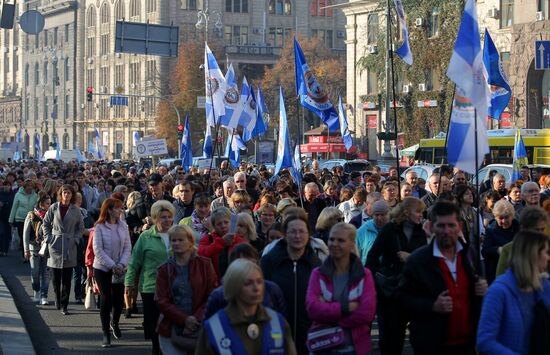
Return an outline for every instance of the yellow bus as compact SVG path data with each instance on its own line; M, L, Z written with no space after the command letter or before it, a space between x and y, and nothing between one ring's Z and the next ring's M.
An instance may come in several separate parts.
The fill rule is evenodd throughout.
M488 139L490 150L490 156L486 158L485 164L511 164L513 160L513 151L516 129L501 129L499 130L488 130ZM550 129L521 129L521 134L525 145L529 163L550 165ZM431 139L420 139L419 147L415 154L415 160L419 163L442 164L447 162L445 143L445 135L441 134L436 137ZM475 141L468 144L475 144Z

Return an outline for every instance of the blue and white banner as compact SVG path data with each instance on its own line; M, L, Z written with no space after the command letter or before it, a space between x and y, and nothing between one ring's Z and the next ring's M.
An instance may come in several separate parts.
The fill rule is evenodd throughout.
M258 85L257 95L256 96L257 105L258 117L262 117L265 124L266 129L266 131L270 120L270 117L268 109L265 103L265 100L261 89Z
M138 143L140 139L139 135L139 131L134 131L133 134L133 145L134 147L137 146Z
M488 113L491 118L498 120L509 102L512 94L510 86L507 80L505 72L503 68L499 53L487 29L485 31L485 38L483 58L488 75L488 82L491 92L491 99Z
M238 168L240 164L240 150L246 150L246 145L243 141L238 133L232 130L230 131L228 130L229 133L226 146L225 152L225 156L227 156L233 168Z
M22 159L21 147L22 137L22 131L20 130L19 129L16 133L15 141L16 145L14 154L13 155L13 159L14 161L18 161Z
M487 82L487 73L483 61L483 55L480 42L475 0L468 0L459 29L454 49L446 75L456 84L455 96L448 134L447 154L448 162L457 168L469 173L475 174L485 155L489 153L486 124L485 120L487 116L489 102L491 95ZM474 141L477 139L477 161ZM477 138L475 132L476 120L477 120Z
M520 173L521 167L528 164L528 159L524 143L519 128L516 131L514 147L513 156L513 170L511 180L512 183L522 178Z
M225 93L225 80L214 56L207 44L205 42L205 59L204 63L205 79L205 88L206 92L205 103L206 116L207 124L213 127L219 122L219 118L225 115L224 97Z
M247 130L249 135L247 136L248 140L251 138L250 135L254 127L256 119L256 105L254 92L252 87L248 83L246 77L244 77L241 89L241 94L239 102L239 110L240 114L239 121L239 126L243 127L245 133Z
M339 97L339 107L338 105L339 112L340 128L343 141L347 151L349 152L353 144L353 140L349 129L347 120L344 107L343 106L342 99L340 95Z
M232 64L230 64L225 76L224 101L224 105L225 113L220 119L220 124L225 127L229 129L236 129L238 125L240 116L240 112L235 113L238 109L240 95L234 69Z
M100 137L98 129L96 127L95 132L95 140L97 156L97 159L101 160L103 157L102 151L102 147L100 143Z
M213 148L211 132L211 127L208 125L206 125L205 138L204 137L203 152L203 157L208 159L212 158L213 152Z
M294 180L299 189L299 191L302 191L302 181L301 166L301 162L300 151L299 142L297 142L294 149L293 164L293 166L289 169L292 177Z
M35 154L35 158L39 161L43 160L42 159L41 147L40 140L40 135L37 133L35 136L34 142Z
M91 141L89 141L88 144L88 153L92 155L93 155L94 159L97 158L97 151L93 142Z
M186 115L186 121L184 127L183 135L181 145L181 153L182 165L185 171L188 173L193 163L193 154L192 147L191 134L189 126L189 117L190 116Z
M406 64L411 65L413 64L413 57L409 42L404 10L401 0L394 0L394 2L399 21L401 29L403 39L403 43L396 51L396 53Z
M330 131L336 131L340 129L338 115L327 94L321 86L313 72L309 67L306 61L302 51L296 39L294 37L295 69L296 93L300 98L301 105L316 114L328 127Z
M284 99L283 94L282 87L280 87L280 97L279 134L276 165L275 163L274 179L282 169L286 168L290 168L294 166L294 160L293 153L291 149L290 138L288 127L286 111L284 103Z
M77 160L78 162L82 162L84 159L84 158L80 149L79 146L78 142L75 143L75 148L77 156Z

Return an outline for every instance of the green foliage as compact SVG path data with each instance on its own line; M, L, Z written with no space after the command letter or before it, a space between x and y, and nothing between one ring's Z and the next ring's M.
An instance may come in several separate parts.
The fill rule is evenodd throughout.
M404 107L397 109L398 125L398 131L405 133L405 145L416 144L421 138L426 138L441 131L446 131L451 108L454 86L445 74L454 46L464 4L464 0L403 0L404 10L407 16L407 26L409 33L409 40L414 60L413 66L408 66L394 53L395 84L406 82L411 84L409 93L403 93L401 87L395 87L396 98ZM386 55L385 32L385 12L386 0L381 0L379 6L380 29L377 46L379 51L375 54L366 54L357 61L360 69L378 73L378 93L385 99L385 71ZM439 35L429 37L429 29L431 25L432 11L436 7L439 11ZM403 43L398 41L399 35L398 20L392 8L392 24L391 31L394 45L397 49ZM426 76L429 69L433 72L433 86L435 90L423 92L418 91L418 84L426 82ZM417 108L417 102L422 100L437 100L438 106L434 108ZM368 95L360 98L364 101L378 102L378 95ZM425 26L415 27L415 18L424 18Z

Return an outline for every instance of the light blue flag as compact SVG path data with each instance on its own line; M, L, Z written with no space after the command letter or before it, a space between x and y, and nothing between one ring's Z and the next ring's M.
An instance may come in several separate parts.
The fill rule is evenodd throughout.
M483 54L484 62L488 75L488 84L490 85L491 95L490 107L488 113L490 117L498 120L509 102L512 94L510 86L507 80L505 72L502 66L499 53L487 29L486 28L485 33L484 53Z
M40 135L37 133L35 136L34 144L35 152L35 158L39 161L43 160L42 159L41 149L40 140Z
M262 117L267 131L267 129L270 119L270 117L268 109L265 103L265 100L261 89L258 85L257 95L256 96L258 115Z
M238 125L238 120L240 116L240 113L233 114L238 108L240 95L234 69L232 64L230 64L225 76L225 83L224 104L225 114L220 117L220 124L224 127L231 129L236 129ZM236 117L233 119L234 115Z
M93 142L91 141L89 141L88 144L88 153L92 155L93 155L94 159L97 159L97 151Z
M205 42L205 59L204 63L205 81L205 88L206 92L205 103L206 116L207 124L213 127L219 122L219 118L225 115L224 97L225 93L225 80L223 75L213 54L207 44Z
M248 84L246 77L244 77L243 80L239 102L236 107L236 109L233 113L230 124L227 127L235 129L238 125L246 129L256 114L255 107L255 103L253 95L251 95L252 89Z
M294 39L295 67L296 93L300 98L301 105L316 114L328 127L330 131L336 131L340 129L338 117L336 110L330 101L327 94L323 89L312 71L309 67L306 61L302 51L295 37Z
M253 113L251 109L249 114L252 114L250 121L247 126L244 127L243 132L243 141L247 142L256 137L264 133L266 130L265 124L262 116L259 115L257 102L256 101L256 97L252 86L250 86L250 93L249 106L254 108Z
M413 57L409 42L404 10L403 9L402 0L394 0L394 2L399 21L403 38L404 40L403 44L396 50L396 54L406 63L409 65L413 65Z
M466 172L474 174L484 159L484 155L489 153L489 149L487 135L486 120L491 93L487 81L487 73L483 61L483 55L480 42L475 0L468 0L465 9L459 29L454 49L446 75L456 84L455 95L449 128L447 150L448 162L455 167ZM478 148L476 161L475 143L476 138ZM477 138L475 132L476 119L477 121Z
M255 96L256 106L256 122L252 133L252 137L261 136L267 132L267 124L265 118L266 115L269 116L267 112L267 107L265 107L265 102L262 96L262 104L258 100L258 96ZM260 90L258 86L258 94L262 94Z
M13 155L13 159L14 161L18 161L21 160L22 156L21 151L22 131L20 130L19 129L16 133L15 141L16 143L16 147L15 151Z
M188 173L193 164L193 152L192 147L191 134L189 126L189 117L190 116L186 115L186 120L183 133L181 145L181 153L182 165L185 171Z
M294 181L298 187L300 192L301 190L302 192L302 176L300 168L301 166L300 159L301 161L299 143L297 142L294 149L293 164L293 166L289 169Z
M208 159L212 158L213 150L212 139L211 132L211 128L208 124L206 127L204 142L203 147L203 157Z
M97 157L100 161L103 157L101 144L100 146L100 137L98 129L96 127L95 132L95 137L96 143L95 141L96 147Z
M520 173L521 167L528 164L528 159L524 143L519 129L516 130L513 157L513 171L511 179L512 183L522 178Z
M138 143L140 139L139 135L139 131L134 131L133 136L133 146L137 146Z
M279 136L277 154L277 158L275 166L274 179L282 169L287 168L291 168L294 166L294 162L293 153L291 149L290 138L288 127L286 111L284 103L284 99L283 94L282 87L280 87L280 109Z
M341 96L339 96L339 114L341 133L344 145L345 145L347 151L349 152L353 144L353 140L349 129L347 120L345 112L343 105Z
M58 143L56 139L54 142L54 143L56 147L56 160L60 160L60 146L59 141Z
M246 150L246 145L241 138L239 134L232 130L228 137L225 152L225 156L229 157L229 161L233 168L238 168L240 163L240 150Z
M79 146L78 142L75 143L75 148L77 156L77 160L78 162L82 162L84 159L84 158L80 149Z

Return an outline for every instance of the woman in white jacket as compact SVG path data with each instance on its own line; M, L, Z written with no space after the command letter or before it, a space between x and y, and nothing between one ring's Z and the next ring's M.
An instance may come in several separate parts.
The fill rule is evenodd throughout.
M110 329L113 333L113 336L117 339L121 337L121 332L119 326L119 321L124 301L124 276L131 254L131 243L127 224L120 219L123 212L123 202L114 198L107 198L101 207L100 214L95 226L93 241L94 256L93 269L94 278L99 286L100 294L100 316L103 334L102 347L110 347ZM112 322L110 317L111 309L113 310Z

